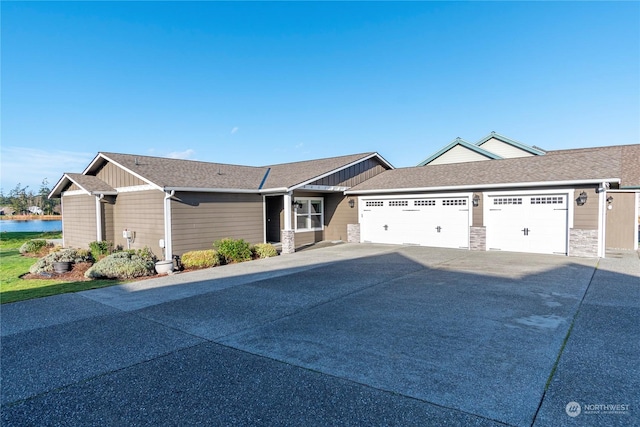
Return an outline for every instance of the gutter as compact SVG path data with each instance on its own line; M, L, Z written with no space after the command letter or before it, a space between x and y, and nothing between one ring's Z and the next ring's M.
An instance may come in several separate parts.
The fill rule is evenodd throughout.
M485 184L477 184L453 186L420 187L385 189L363 190L348 190L343 193L346 195L369 194L383 194L402 193L415 192L438 191L468 190L483 189L492 189L526 187L543 186L566 186L586 184L596 184L600 185L603 182L621 183L619 178L610 178L608 179L570 180L564 181L523 182L519 183Z
M164 192L171 191L175 193L176 191L181 192L197 192L220 193L237 193L258 194L261 192L257 189L253 190L249 189L236 189L212 188L190 187L165 187L163 190Z

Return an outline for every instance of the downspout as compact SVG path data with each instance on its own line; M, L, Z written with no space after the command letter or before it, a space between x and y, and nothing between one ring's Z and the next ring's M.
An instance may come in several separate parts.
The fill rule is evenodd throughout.
M104 197L104 194L100 194L99 196L96 196L96 240L98 241L102 241L103 239L102 220L102 214L101 201Z
M171 213L171 199L175 194L175 190L171 190L170 192L165 192L164 203L164 239L165 245L164 250L165 260L172 260L173 253L172 246Z
M606 254L606 190L609 183L603 182L598 190L599 219L598 236L598 240L599 244L598 249L598 257L604 258Z

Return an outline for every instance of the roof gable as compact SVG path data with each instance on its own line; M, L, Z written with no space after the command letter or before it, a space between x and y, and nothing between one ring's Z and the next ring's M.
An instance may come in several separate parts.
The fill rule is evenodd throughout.
M496 133L492 131L489 135L483 138L474 145L476 145L501 156L503 158L521 157L535 155L544 155L546 152L538 148L529 146Z
M447 161L444 163L465 162L483 160L487 160L500 159L501 157L474 144L472 144L458 137L453 141L418 164L417 166L424 166L430 164L456 149L460 154L455 158L461 160ZM461 155L462 150L467 151L471 156L466 160Z
M82 191L89 195L95 195L99 194L108 195L113 195L118 194L116 190L100 179L94 176L75 173L65 173L56 184L48 196L50 198L60 196L62 192L72 184L74 184Z
M375 152L351 155L290 163L279 164L270 166L270 172L263 187L266 189L281 190L285 189L292 190L311 183L345 169L349 168L354 165L372 158L376 158L389 169L394 167Z

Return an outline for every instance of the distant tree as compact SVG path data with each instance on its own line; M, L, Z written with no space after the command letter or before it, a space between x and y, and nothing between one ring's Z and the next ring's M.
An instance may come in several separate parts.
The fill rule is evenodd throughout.
M54 213L54 207L57 205L58 201L57 199L49 199L48 196L51 191L46 177L42 182L39 193L39 206L43 211L45 215L50 215Z
M19 182L14 189L9 193L9 197L11 200L11 205L17 214L27 214L28 210L30 198L27 192L28 186L22 188Z
M11 201L9 197L5 195L2 189L0 189L0 206L6 206L11 204Z

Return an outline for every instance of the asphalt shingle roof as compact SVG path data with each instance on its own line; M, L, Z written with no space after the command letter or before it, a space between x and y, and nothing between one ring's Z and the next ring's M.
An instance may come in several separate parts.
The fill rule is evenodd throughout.
M74 182L82 188L90 192L105 193L116 192L116 190L100 179L94 176L89 175L85 175L78 173L67 173L64 175Z
M614 178L622 179L621 186L640 186L640 145L629 145L571 150L558 150L539 156L439 165L435 165L387 170L352 188L349 192L420 188L434 188L452 186L476 186L513 183L527 183L557 181L569 181Z
M376 153L366 153L258 167L205 162L136 155L101 152L102 156L134 173L144 180L163 188L231 189L236 190L253 190L275 188L288 188L314 179L322 175L368 157ZM97 169L100 165L96 164L93 169Z
M309 181L313 180L328 172L336 170L350 164L371 156L375 154L374 152L365 153L321 159L289 163L279 164L269 166L271 170L263 188L272 188L291 187Z

